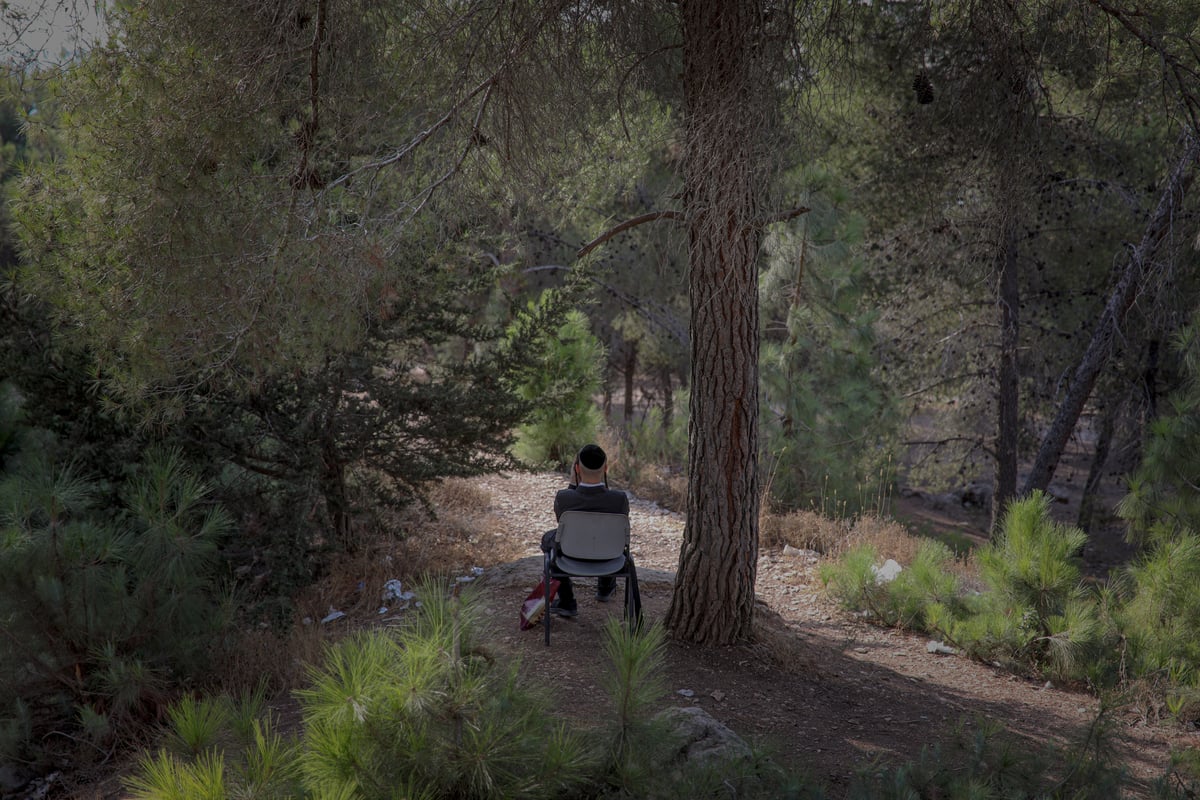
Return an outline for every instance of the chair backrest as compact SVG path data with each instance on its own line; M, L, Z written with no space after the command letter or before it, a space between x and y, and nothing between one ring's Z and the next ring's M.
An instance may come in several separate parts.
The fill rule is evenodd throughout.
M571 558L593 560L602 560L620 557L629 546L630 524L628 516L623 514L581 511L566 511L560 517L556 540L561 553Z

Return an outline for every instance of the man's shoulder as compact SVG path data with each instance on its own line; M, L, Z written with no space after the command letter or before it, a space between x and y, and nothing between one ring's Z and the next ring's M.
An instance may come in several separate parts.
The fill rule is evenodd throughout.
M624 491L602 487L591 487L573 488L569 487L558 491L556 498L556 506L562 510L587 510L617 513L625 513L628 508L628 497Z

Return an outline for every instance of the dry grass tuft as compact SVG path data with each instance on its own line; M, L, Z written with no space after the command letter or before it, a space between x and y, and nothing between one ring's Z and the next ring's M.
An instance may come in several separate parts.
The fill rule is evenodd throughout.
M313 622L307 625L294 624L289 631L281 632L267 628L254 628L239 631L224 655L215 666L222 690L234 696L254 690L264 683L270 695L288 692L305 684L308 666L319 664L327 643L333 640L331 630Z
M841 553L847 545L851 534L850 527L845 520L831 518L812 511L796 511L785 514L763 514L760 519L760 543L765 547L782 547L786 545L827 555L835 555Z
M913 535L900 522L876 516L860 516L853 521L850 537L855 544L867 543L873 546L881 559L893 559L903 565L911 564L922 541L921 537Z
M642 467L627 475L619 484L626 488L639 498L657 503L659 506L682 513L686 510L687 490L687 477L666 469L651 467Z
M431 505L445 513L453 511L457 514L465 514L476 515L485 513L491 507L492 495L471 479L453 478L442 481L429 492L429 498Z

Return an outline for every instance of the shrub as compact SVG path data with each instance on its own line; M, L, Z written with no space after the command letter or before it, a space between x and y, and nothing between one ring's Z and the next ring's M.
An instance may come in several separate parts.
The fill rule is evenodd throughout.
M845 607L869 612L878 622L935 632L973 655L991 660L1009 660L1065 678L1088 678L1095 681L1114 672L1101 656L1102 644L1114 636L1113 593L1093 594L1082 582L1077 557L1086 537L1081 531L1051 521L1048 500L1042 493L1010 504L997 539L975 553L984 591L970 594L963 590L954 556L946 546L931 540L921 541L907 569L888 584L876 580L876 568L883 560L872 542L855 545L838 562L821 567L821 577Z
M945 613L955 614L961 605L959 581L948 566L955 558L947 546L934 540L922 540L911 563L892 580L886 581L879 577L878 569L884 561L872 543L857 544L837 562L821 566L820 575L833 594L846 608L868 612L879 623L923 630L937 630L930 620L940 620Z
M1084 676L1089 666L1087 657L1099 645L1105 633L1094 597L1081 580L1078 556L1087 537L1081 530L1056 523L1049 517L1049 498L1039 493L1009 504L996 539L975 553L985 591L970 598L963 620L939 619L950 639L977 656L1011 658L1039 669L1048 669L1061 678Z
M170 683L202 670L215 631L223 624L215 571L217 542L230 528L222 511L205 505L206 487L190 475L176 452L154 452L127 488L125 513L119 522L94 505L96 487L68 466L56 466L43 459L28 459L21 470L0 482L0 620L6 645L0 651L0 672L35 713L16 711L12 720L37 719L41 726L70 730L72 718L97 746L122 731L126 723L157 715ZM36 736L35 725L23 728Z
M1121 628L1127 637L1134 676L1174 671L1188 683L1196 685L1195 674L1181 674L1179 669L1200 663L1200 536L1184 530L1173 538L1165 539L1129 569L1130 597L1118 613Z
M424 605L413 621L401 628L361 634L329 650L323 665L312 673L311 687L298 692L306 727L304 769L306 786L324 796L352 795L366 799L396 797L397 787L406 787L414 794L474 798L549 797L570 792L594 774L594 760L580 736L551 718L537 696L523 688L515 669L498 669L475 644L475 595L467 590L456 596L427 581L417 591Z
M301 786L302 753L295 739L278 734L274 716L264 712L263 696L260 692L245 696L236 704L225 697L200 699L186 698L170 710L167 731L168 746L142 756L137 770L126 782L132 798L138 800L221 800L237 797L286 800L311 796Z

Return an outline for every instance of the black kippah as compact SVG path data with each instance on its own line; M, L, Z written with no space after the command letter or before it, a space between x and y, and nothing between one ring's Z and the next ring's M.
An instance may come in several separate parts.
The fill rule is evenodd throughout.
M577 459L582 466L590 470L598 470L602 468L606 461L606 455L602 448L595 444L587 444L579 452Z

